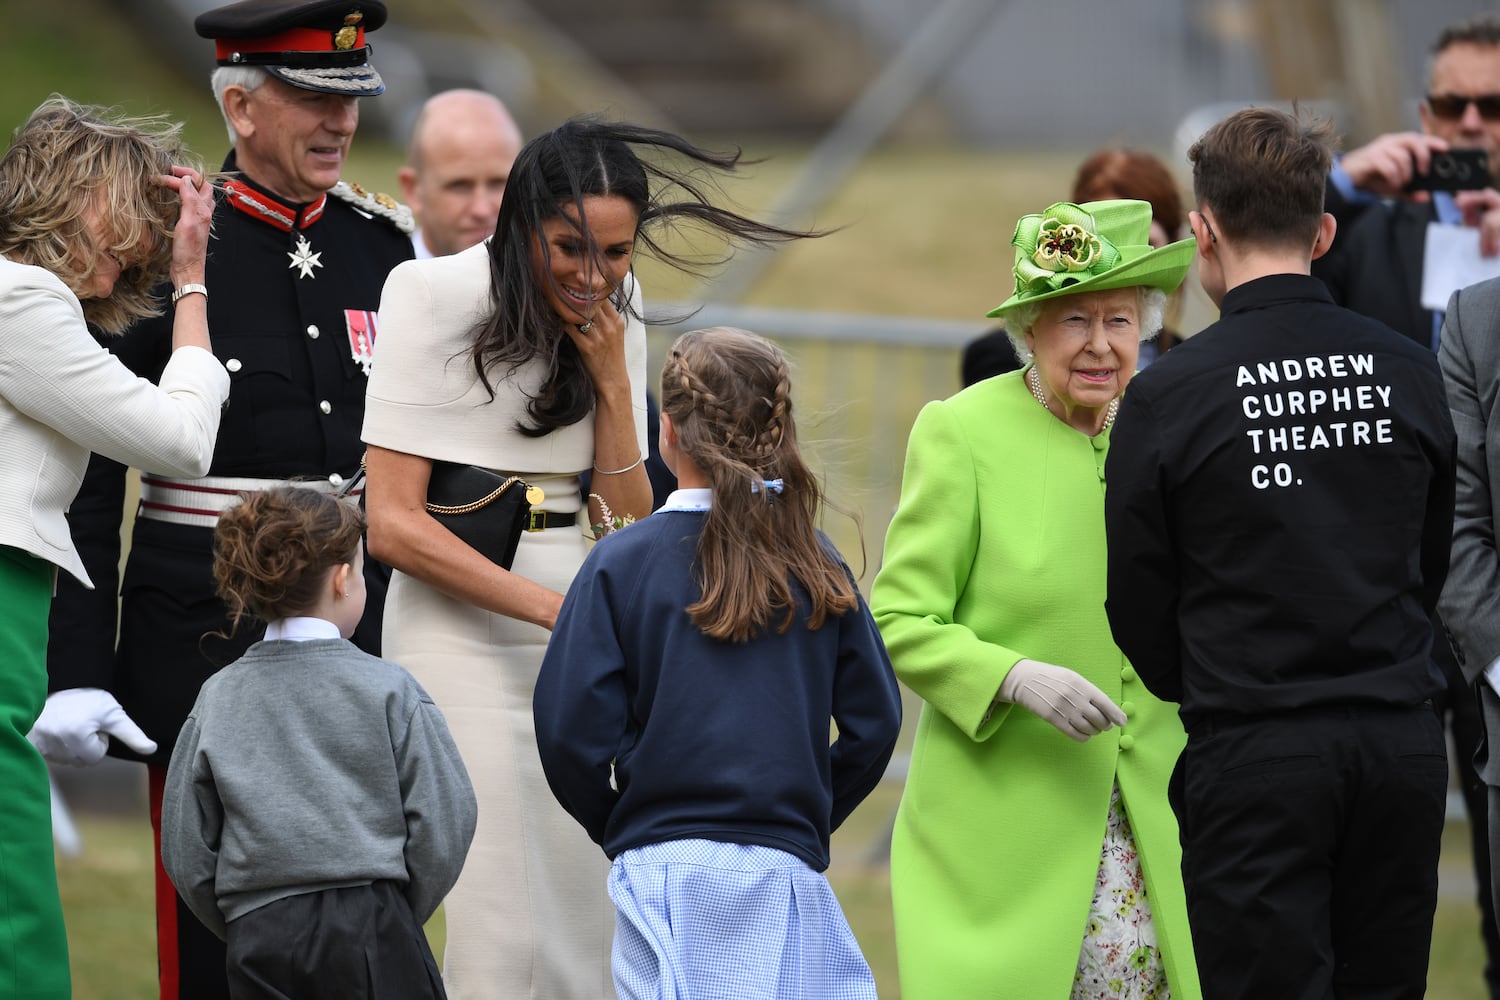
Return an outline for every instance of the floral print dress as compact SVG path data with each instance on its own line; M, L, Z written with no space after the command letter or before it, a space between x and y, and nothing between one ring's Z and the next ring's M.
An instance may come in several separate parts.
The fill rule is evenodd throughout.
M1170 990L1157 940L1135 841L1116 782L1112 790L1099 870L1070 1000L1170 1000Z

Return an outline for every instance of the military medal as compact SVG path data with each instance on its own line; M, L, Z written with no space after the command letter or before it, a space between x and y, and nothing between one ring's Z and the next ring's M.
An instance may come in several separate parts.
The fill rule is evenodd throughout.
M310 244L305 235L299 233L297 237L297 243L295 251L287 253L291 260L289 268L300 269L299 278L315 277L314 268L323 266L320 259L321 252L314 253Z
M370 373L373 359L373 344L377 332L378 314L373 311L345 309L346 327L353 360L360 365L363 372L368 377Z

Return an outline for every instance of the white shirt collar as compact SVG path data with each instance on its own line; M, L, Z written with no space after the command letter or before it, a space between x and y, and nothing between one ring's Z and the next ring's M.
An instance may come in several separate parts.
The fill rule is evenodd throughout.
M674 490L657 512L675 511L698 512L706 512L712 505L712 488L688 488Z
M322 639L341 638L338 626L324 619L312 617L292 617L270 622L266 628L265 641L306 641Z
M415 255L415 259L430 259L435 256L426 244L421 228L412 233L411 239L413 246Z

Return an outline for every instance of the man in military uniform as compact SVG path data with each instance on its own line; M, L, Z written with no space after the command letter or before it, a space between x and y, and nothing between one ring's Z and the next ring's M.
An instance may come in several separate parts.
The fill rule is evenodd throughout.
M84 764L103 755L105 733L117 736L114 753L148 763L153 825L158 825L162 779L176 739L203 681L259 637L256 629L230 635L224 606L215 595L211 544L216 515L242 492L294 480L332 492L360 465L364 393L382 285L391 267L412 256L410 214L393 200L339 180L358 121L358 98L383 93L384 83L369 62L365 34L383 25L387 9L377 0L248 0L204 13L194 22L197 33L216 42L218 66L212 82L233 143L215 212L206 283L214 351L230 373L232 387L209 476L188 482L142 472L141 497L123 582L116 647L116 579L127 470L95 456L69 518L74 538L98 589L91 593L63 580L53 607L49 667L52 694L32 736L52 760ZM190 914L158 867L156 886L162 1000L226 997L224 946ZM171 314L131 329L113 348L137 372L154 380L166 362ZM377 653L386 572L366 562L369 603L355 642Z

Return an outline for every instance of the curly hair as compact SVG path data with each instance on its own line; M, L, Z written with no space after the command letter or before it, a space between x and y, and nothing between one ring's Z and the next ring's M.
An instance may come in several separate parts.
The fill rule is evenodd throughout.
M745 641L767 626L775 612L786 611L778 631L787 631L797 615L792 578L806 590L811 606L807 627L817 630L829 614L840 615L858 606L858 595L849 573L819 537L815 523L826 498L800 452L792 412L789 362L779 349L763 338L740 329L718 327L684 333L671 346L662 374L661 412L671 418L681 452L709 477L715 495L697 545L695 568L703 593L686 611L706 635L733 642ZM760 487L765 480L781 480L781 491Z
M576 225L600 271L606 271L583 208L589 196L617 196L626 199L636 212L635 249L688 273L700 274L728 258L723 256L699 258L667 249L656 234L679 227L711 234L728 243L764 244L822 235L762 223L713 204L716 174L730 174L741 161L740 151L718 152L702 149L672 133L580 115L525 144L512 167L490 248L492 313L476 332L470 355L479 378L494 398L488 370L496 364L510 374L529 361L540 360L544 372L543 385L527 407L528 422L517 429L533 438L581 421L594 408L594 387L577 349L540 285L548 281L560 293L550 269L550 250L541 236L543 223L576 206ZM628 297L618 288L613 301L622 312L629 308ZM533 266L533 247L540 249L541 268Z
M354 561L365 526L364 514L355 506L309 488L279 487L243 494L242 502L221 513L215 529L213 571L218 594L228 606L232 633L247 616L268 622L305 612L314 605L331 569Z
M80 298L86 320L105 333L118 334L139 318L160 314L163 306L152 296L152 289L167 277L172 253L172 236L181 205L174 190L156 180L175 164L197 166L181 142L181 125L161 117L127 117L111 109L81 105L55 94L41 105L13 135L12 144L0 160L0 254L50 271ZM124 266L111 295L104 299L85 297L99 259L108 253ZM103 213L104 244L97 243L86 221L93 212Z

